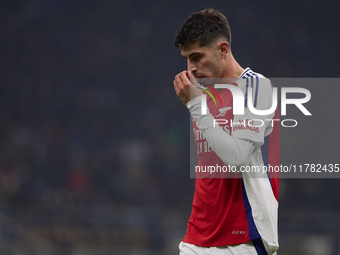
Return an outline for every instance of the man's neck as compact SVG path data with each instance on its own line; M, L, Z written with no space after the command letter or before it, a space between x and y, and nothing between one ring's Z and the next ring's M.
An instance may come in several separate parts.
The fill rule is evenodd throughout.
M237 80L244 71L245 69L241 67L238 63L234 58L232 54L230 54L229 58L227 61L225 71L223 74L222 78L227 80L228 82L230 79L230 84Z

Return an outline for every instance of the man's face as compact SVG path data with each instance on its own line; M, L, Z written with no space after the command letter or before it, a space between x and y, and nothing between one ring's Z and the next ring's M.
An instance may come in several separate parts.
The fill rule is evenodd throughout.
M219 48L217 44L206 46L201 47L196 44L192 44L189 48L185 50L181 50L181 54L187 61L187 67L188 71L191 71L193 75L197 78L222 78L222 72L223 68L222 64L222 60Z

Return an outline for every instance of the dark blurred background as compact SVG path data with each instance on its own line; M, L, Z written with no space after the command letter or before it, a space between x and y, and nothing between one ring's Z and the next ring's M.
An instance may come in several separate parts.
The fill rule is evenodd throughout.
M337 1L302 0L268 1L146 1L126 0L122 1L16 0L1 0L0 5L0 135L0 255L50 254L55 255L121 254L128 255L178 254L178 244L185 234L194 188L194 180L189 178L189 114L175 94L172 83L174 76L185 68L186 64L173 44L175 32L191 12L208 7L219 9L227 16L231 26L233 54L242 67L248 67L269 77L338 77L339 61L339 5ZM280 206L280 255L317 255L340 254L339 180L317 179L284 179L281 183ZM299 134L290 133L288 146L282 148L295 156L303 152L294 143ZM317 134L303 130L307 141ZM316 144L308 143L311 147L325 151ZM338 158L328 163L340 163ZM335 132L334 139L340 140Z

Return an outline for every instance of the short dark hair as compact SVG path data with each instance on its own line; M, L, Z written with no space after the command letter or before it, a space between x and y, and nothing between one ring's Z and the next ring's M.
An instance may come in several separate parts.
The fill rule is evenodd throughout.
M231 41L231 36L230 27L226 17L220 12L211 8L209 8L197 12L191 13L189 17L176 33L175 40L175 46L182 49L186 49L196 42L200 47L209 45L214 41L219 38L224 38L230 45Z

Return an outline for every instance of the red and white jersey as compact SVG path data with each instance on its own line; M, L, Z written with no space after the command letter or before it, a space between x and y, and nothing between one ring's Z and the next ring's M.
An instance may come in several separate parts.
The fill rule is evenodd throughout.
M210 178L209 173L197 173L195 184L195 192L192 207L192 212L188 224L188 229L183 242L206 247L242 244L252 240L261 239L268 251L274 251L278 248L277 217L279 186L279 181L277 174L274 179L270 174L257 178L249 174L238 172L239 178ZM250 157L247 166L279 166L279 125L276 121L273 126L270 119L278 119L278 112L264 116L254 115L249 109L247 103L247 97L252 96L255 109L268 110L272 104L272 86L269 80L261 75L247 68L233 85L242 90L245 98L245 115L233 115L233 97L229 89L218 91L223 105L217 104L207 96L207 103L210 113L216 120L220 119L227 120L218 122L223 131L235 139L243 139L251 142L257 147ZM199 131L195 119L193 125L199 162L198 167L211 166L228 166L217 155L212 147L206 146L207 142L203 134L197 135ZM252 95L247 94L247 87L252 87ZM250 125L255 118L259 123ZM261 127L259 120L264 120Z

